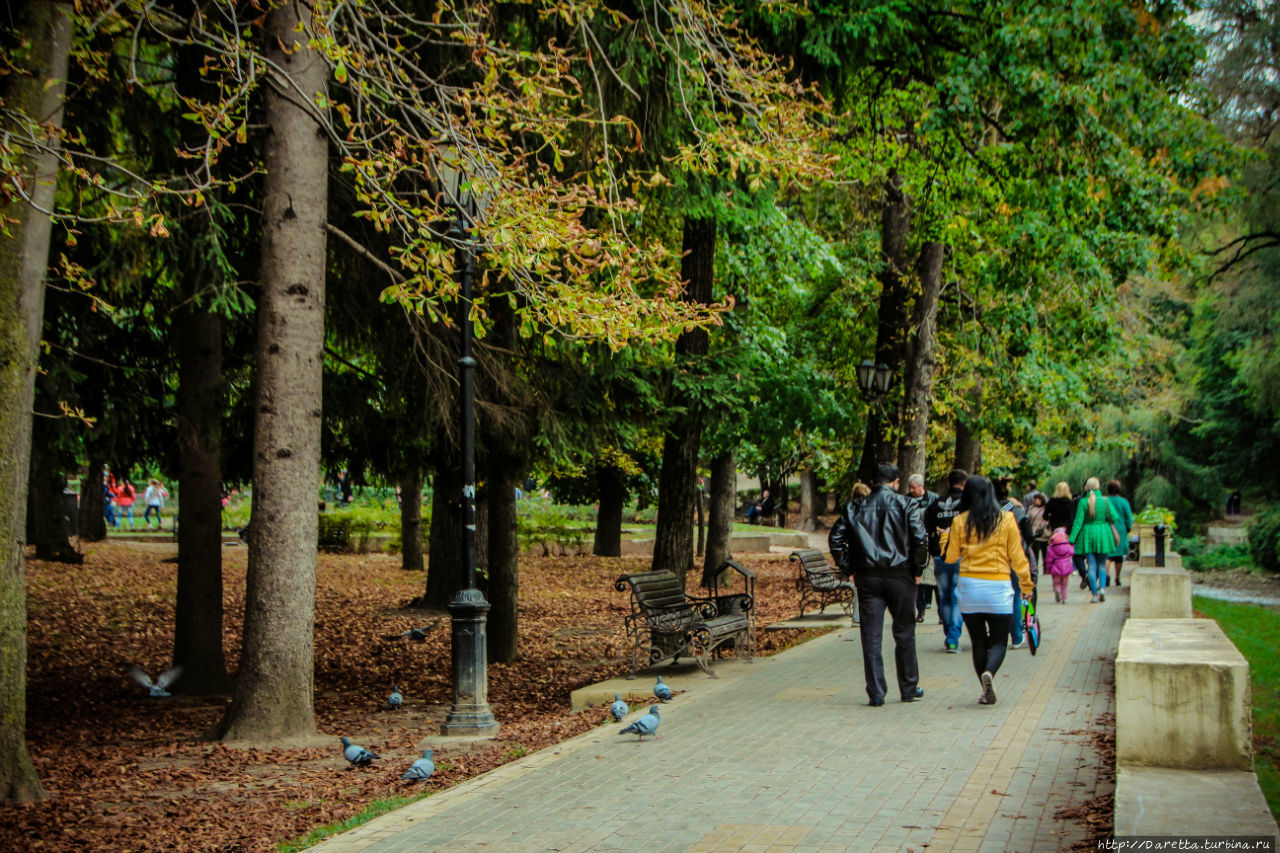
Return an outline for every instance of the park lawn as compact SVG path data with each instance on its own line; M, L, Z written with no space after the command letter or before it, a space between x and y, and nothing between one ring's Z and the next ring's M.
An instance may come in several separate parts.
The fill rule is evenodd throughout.
M1249 662L1253 705L1253 734L1256 772L1262 789L1273 815L1280 821L1280 661L1275 652L1280 646L1280 612L1272 608L1194 597L1194 608L1199 613L1217 620L1222 629Z
M320 554L317 581L315 643L315 710L321 739L304 749L232 750L204 738L222 716L227 697L151 699L125 673L135 663L155 675L171 660L176 566L176 545L110 542L85 546L85 564L72 566L28 560L28 738L33 759L50 800L0 811L0 851L76 850L115 851L194 849L265 851L306 838L315 828L351 825L403 802L440 790L602 723L605 709L569 713L570 691L626 671L623 617L630 605L612 584L620 574L649 569L649 558L521 557L521 660L490 667L489 697L502 729L497 741L436 750L437 774L416 787L398 778L420 753L419 741L437 734L451 701L450 625L436 613L407 609L407 602L424 591L424 574L403 572L394 556ZM762 626L794 615L793 568L782 554L740 558L757 576L757 616ZM241 640L246 548L224 548L225 654L233 668ZM336 739L343 734L384 757L370 768L349 769ZM804 631L760 632L761 654L771 654L802 639ZM436 623L423 643L383 639L383 635ZM398 685L406 701L398 712L384 708L393 685Z

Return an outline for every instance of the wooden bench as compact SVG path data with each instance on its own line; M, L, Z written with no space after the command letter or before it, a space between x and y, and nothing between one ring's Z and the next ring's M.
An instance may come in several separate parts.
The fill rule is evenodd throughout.
M839 570L828 562L825 553L815 549L805 549L791 552L790 559L798 566L798 574L795 580L795 586L799 596L799 612L803 616L807 607L816 607L821 614L829 604L838 604L853 624L857 624L856 607L856 590L852 582L841 574Z
M620 592L630 591L631 612L624 619L632 666L628 679L633 678L642 666L655 664L667 658L676 663L681 655L690 655L704 672L715 678L709 663L712 654L730 642L750 660L753 651L751 641L753 634L753 599L748 595L735 595L733 611L721 614L715 600L688 596L675 574L666 570L620 576L614 586Z

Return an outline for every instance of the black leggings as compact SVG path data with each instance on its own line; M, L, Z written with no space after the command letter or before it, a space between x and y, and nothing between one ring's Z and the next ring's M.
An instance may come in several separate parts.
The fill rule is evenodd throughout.
M962 618L969 635L975 672L980 676L984 672L996 673L1005 658L1010 629L1010 614L965 613Z

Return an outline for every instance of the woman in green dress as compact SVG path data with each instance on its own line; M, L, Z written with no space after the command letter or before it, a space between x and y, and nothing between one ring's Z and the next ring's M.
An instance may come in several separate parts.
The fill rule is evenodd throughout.
M1114 570L1114 578L1117 586L1121 586L1121 570L1129 549L1129 536L1134 524L1134 515L1129 501L1121 495L1122 484L1117 480L1112 480L1107 485L1108 501L1114 513L1114 525L1120 540L1108 556Z
M1102 495L1099 480L1095 477L1088 479L1085 485L1085 495L1079 500L1070 539L1077 555L1084 555L1087 568L1087 578L1092 594L1092 602L1105 601L1105 588L1107 580L1107 559L1117 546L1117 538L1112 526L1117 518L1107 498Z

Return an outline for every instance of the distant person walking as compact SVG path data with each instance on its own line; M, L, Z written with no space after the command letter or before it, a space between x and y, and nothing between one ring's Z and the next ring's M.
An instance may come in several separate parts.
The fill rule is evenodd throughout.
M925 694L920 687L915 642L915 616L916 588L928 558L927 538L918 505L911 498L895 493L899 485L898 468L890 463L878 466L872 493L860 502L849 501L829 533L829 547L837 565L846 575L852 575L857 591L861 642L867 693L871 707L883 706L887 692L882 653L883 626L886 609L891 614L897 681L902 702L914 702Z
M924 621L926 612L929 608L937 585L935 573L930 561L926 566L917 589L917 599L916 603L917 615L916 622L920 623ZM926 488L923 475L916 473L908 478L908 496L917 503L922 519L927 515L930 506L939 500L938 495Z
M103 484L104 516L106 523L113 527L118 526L115 510L115 498L113 478L108 474L104 472L103 477Z
M939 614L944 628L944 650L949 653L958 653L960 649L959 641L963 628L963 623L959 609L956 588L959 577L959 564L944 560L949 534L954 518L959 514L964 485L968 478L967 472L955 468L948 477L949 490L946 495L933 503L925 513L925 526L929 536L929 550L933 558Z
M1047 503L1044 494L1040 492L1035 492L1026 508L1033 535L1031 570L1044 569L1045 557L1052 530L1047 513Z
M1121 570L1129 549L1129 535L1134 525L1134 515L1129 501L1121 495L1122 485L1119 480L1112 480L1107 485L1108 501L1114 513L1114 528L1118 537L1116 545L1109 555L1109 561L1114 573L1114 579L1117 586L1121 585Z
M966 482L960 513L953 522L946 550L946 561L960 563L959 605L972 647L973 666L982 687L979 704L995 704L994 678L1006 655L1015 596L1009 580L1011 572L1017 577L1022 599L1032 595L1033 585L1018 523L1011 512L1001 510L992 482L984 476L974 475Z
M131 529L134 528L133 506L136 498L136 492L131 482L126 478L122 478L115 488L114 493L120 518L127 518Z
M1068 596L1069 580L1075 572L1074 561L1074 549L1069 540L1066 528L1060 527L1055 529L1049 541L1045 561L1046 570L1052 578L1055 601L1065 604Z
M1105 587L1107 583L1107 558L1119 544L1115 512L1107 498L1102 495L1098 478L1088 478L1085 484L1085 495L1080 499L1070 537L1077 556L1083 554L1086 562L1088 584L1093 596L1092 602L1106 602Z
M1227 498L1225 515L1240 515L1242 512L1242 495L1239 489L1234 489Z
M156 530L162 529L162 511L165 505L165 500L170 495L158 479L153 478L148 480L148 486L144 493L144 500L146 507L144 514L144 524L150 529L150 517L154 513L156 521Z

